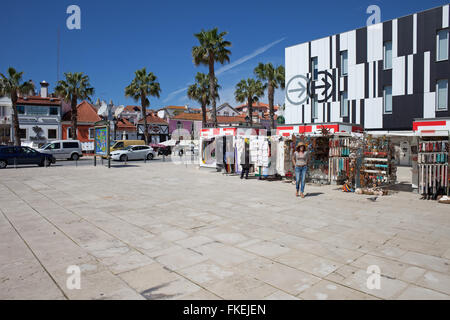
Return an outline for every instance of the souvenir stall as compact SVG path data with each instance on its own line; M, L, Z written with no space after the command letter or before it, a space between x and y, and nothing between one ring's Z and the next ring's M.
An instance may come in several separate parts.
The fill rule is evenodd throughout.
M359 166L361 158L363 142L363 133L335 133L329 140L330 147L329 152L329 180L331 184L336 184L340 185L344 184L343 191L352 192L357 186L357 176L359 173Z
M330 147L334 145L329 141L335 136L362 132L363 128L355 124L337 123L318 123L316 124L294 125L281 126L277 128L277 134L282 137L284 144L284 170L277 166L278 170L284 173L285 177L293 175L292 155L298 143L302 142L306 144L308 150L311 154L307 179L309 181L320 184L328 184L331 179L329 169ZM336 160L330 164L336 165L335 175L338 175L339 161ZM337 155L338 149L333 149L332 153ZM344 166L345 162L341 161L341 165Z
M383 135L379 136L369 135L364 135L363 161L360 173L360 188L355 191L360 194L381 195L386 195L388 192L386 187L390 186L396 182L396 168L394 156L394 148L388 136Z
M418 137L418 154L417 158L418 176L418 192L422 195L421 199L434 200L439 200L444 196L449 196L449 144L450 120L446 119L440 120L429 120L424 119L413 122L413 128Z

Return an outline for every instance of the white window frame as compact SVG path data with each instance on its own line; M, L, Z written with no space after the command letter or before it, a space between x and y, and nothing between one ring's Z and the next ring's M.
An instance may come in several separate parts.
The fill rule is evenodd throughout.
M93 127L91 128L89 128L88 131L88 137L90 140L94 140L95 138L95 128Z
M436 100L436 111L447 111L448 109L448 79L440 79L436 81L436 88L435 92ZM445 108L439 108L439 102L438 85L440 81L445 81L447 86L446 91L446 99L444 99L445 104Z
M69 130L73 129L72 128L72 126L68 126L66 130L67 140L70 140L74 138L69 135ZM77 127L76 133L77 131L77 136L79 132L78 128Z
M392 68L392 59L393 61L392 52L392 41L387 41L383 43L383 70L391 70ZM386 60L387 62L386 55L386 44L387 44L390 43L390 53L391 51L390 65L388 68L386 65Z
M449 30L447 27L446 29L442 29L437 31L436 36L436 61L444 61L448 60L449 52ZM445 32L447 36L446 51L446 57L444 57L440 58L439 56L440 48L439 35L441 32Z
M348 117L349 115L349 106L348 95L347 91L343 91L340 95L341 95L340 100L340 117ZM346 100L346 105L344 105L344 101ZM345 98L344 100L344 96L345 94Z
M313 120L314 119L318 119L318 104L316 96L315 96L311 98L312 115ZM317 109L316 107L317 105Z
M383 110L384 114L392 114L393 112L393 107L392 90L392 86L385 86L383 89ZM390 93L391 101L391 109L390 111L386 111L386 88L391 88L391 95Z
M341 66L341 76L347 76L348 74L348 50L344 50L340 52ZM346 59L344 60L344 54L346 55ZM344 70L344 66L345 64L345 69ZM345 61L345 63L343 62Z

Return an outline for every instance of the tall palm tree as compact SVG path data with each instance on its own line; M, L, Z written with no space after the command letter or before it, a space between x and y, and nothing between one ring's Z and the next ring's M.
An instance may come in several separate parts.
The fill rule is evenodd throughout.
M20 135L19 133L20 129L17 108L17 102L19 97L23 95L28 94L32 91L34 91L34 86L31 81L27 82L22 82L22 78L23 72L17 72L13 67L9 67L7 71L7 75L0 73L0 96L6 96L10 98L12 103L13 115L14 141L14 145L19 146L21 145Z
M187 96L192 100L196 101L201 104L202 114L202 122L203 128L207 122L206 117L206 106L210 104L212 99L210 99L209 82L209 75L199 72L195 75L195 83L189 86L187 92ZM215 84L216 99L219 99L218 90L221 87L217 83L217 78Z
M252 126L253 107L253 102L259 101L260 97L264 96L265 87L261 81L250 78L246 79L248 80L242 79L236 86L235 95L236 101L241 102L245 102L247 99L248 111L250 120L250 126Z
M265 85L268 91L268 97L270 114L271 122L271 128L275 128L274 113L274 90L280 87L284 90L285 84L285 70L284 66L279 66L275 68L271 63L264 64L260 62L254 70L255 75L262 81L265 81Z
M74 139L78 139L77 126L77 108L78 100L86 100L91 101L90 97L94 94L95 90L91 85L89 81L89 77L81 72L73 73L69 72L64 74L66 80L59 80L55 89L55 93L65 101L71 105L71 123L72 133L70 138Z
M143 119L144 125L144 135L145 143L148 144L149 142L148 132L147 115L147 109L150 105L149 96L151 96L159 98L161 90L159 82L157 82L157 77L151 72L147 72L145 67L135 72L135 77L129 85L125 89L125 96L141 102L141 115Z
M224 36L229 32L218 32L218 28L214 28L206 31L202 30L201 32L193 35L199 40L199 46L194 46L192 49L192 54L195 66L202 64L208 66L209 70L209 85L210 97L216 97L216 91L215 84L216 80L214 68L216 62L223 64L230 61L231 51L226 48L231 46L231 42L224 40ZM215 126L217 126L216 105L216 98L211 99L213 120Z

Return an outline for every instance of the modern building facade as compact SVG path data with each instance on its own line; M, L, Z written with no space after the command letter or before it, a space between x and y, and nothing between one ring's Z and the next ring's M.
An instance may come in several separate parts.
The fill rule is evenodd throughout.
M7 144L11 142L11 130L12 110L12 103L10 98L6 97L0 97L0 145L3 144Z
M391 133L402 132L406 135L412 132L414 119L419 118L431 119L450 117L448 83L450 70L449 55L449 4L439 7L369 26L289 47L285 49L286 82L286 101L285 116L286 124L335 122L361 125L366 131Z

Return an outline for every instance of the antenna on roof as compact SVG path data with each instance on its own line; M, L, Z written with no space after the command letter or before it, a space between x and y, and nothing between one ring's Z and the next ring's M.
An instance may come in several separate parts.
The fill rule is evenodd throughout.
M102 101L101 104L101 106L98 111L97 114L101 116L106 116L108 112L108 107L105 101Z
M124 107L125 106L121 105L115 110L114 115L117 119L123 111L124 109Z

